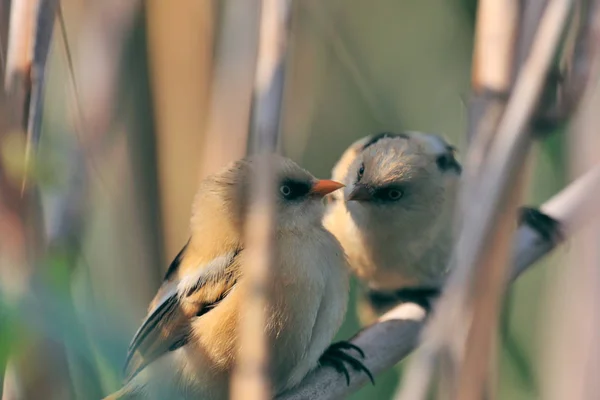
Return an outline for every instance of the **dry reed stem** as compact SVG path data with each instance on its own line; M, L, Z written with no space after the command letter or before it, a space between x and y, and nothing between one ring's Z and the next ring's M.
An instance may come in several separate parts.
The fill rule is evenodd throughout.
M250 290L240 317L239 342L237 363L231 380L231 398L260 400L271 398L270 388L267 341L265 334L266 318L265 314L269 299L267 287L272 260L273 236L274 174L267 159L257 163L256 172L251 181L251 205L245 235L245 241L250 257L243 273L249 281ZM255 77L251 137L250 147L252 153L267 153L276 151L279 134L283 94L285 61L288 36L291 5L289 0L262 0L257 64Z
M469 102L467 140L469 145L463 182L465 186L461 192L463 200L459 204L468 204L468 200L478 183L480 168L484 163L501 117L505 109L514 74L515 45L521 18L519 15L520 7L518 2L513 0L483 0L478 3L475 37L472 65L472 96ZM458 375L457 362L449 354L447 358L440 366L440 378L438 398L452 398L455 392ZM478 372L483 373L488 370L487 400L493 399L493 388L496 384L491 361ZM512 226L505 226L502 230L504 234L496 233L496 239L508 243L507 229L512 229ZM476 291L478 285L475 285L475 299L486 293L493 293L493 287L491 292ZM492 344L489 346L491 359L496 355L495 348ZM476 279L486 281L486 275L479 273ZM500 266L505 260L498 259L495 265ZM487 308L495 309L497 307L489 302ZM506 211L510 213L514 207L507 207ZM494 301L498 296L489 299Z
M506 93L510 86L512 75L512 64L518 17L519 2L515 0L503 0L499 1L489 0L479 1L477 13L477 21L475 35L475 42L473 58L472 88L476 94L486 90L499 93Z
M519 5L517 0L485 0L478 3L477 17L472 65L472 94L469 104L469 123L467 138L469 142L475 141L476 147L483 151L477 152L473 151L469 153L470 163L481 165L491 142L495 129L504 109L509 91L513 74L514 45L518 29L519 15ZM473 174L477 169L472 169Z
M597 247L600 236L600 221L597 210L597 205L588 204L580 210L588 219L586 226L575 237L567 258L571 267L568 272L562 271L553 284L552 296L548 299L548 315L545 341L544 376L542 396L550 400L566 398L573 399L591 399L596 397L600 388L600 383L597 378L600 368L600 347L597 340L600 329L599 307L600 301L600 252ZM575 67L594 77L586 88L576 120L571 130L571 174L576 176L600 165L597 149L600 144L597 132L600 121L598 110L600 106L600 88L598 81L600 74L600 56L597 42L587 41L575 44L577 49L587 48L585 60L588 64ZM587 13L582 15L588 32L582 36L588 38L600 30L600 1L594 1L588 3ZM574 63L582 63L577 58L578 51L576 50Z
M222 24L218 24L217 9L229 7L231 1L207 0L179 0L175 1L149 0L144 3L146 18L148 59L151 84L156 147L156 162L161 223L165 260L161 274L165 273L169 261L174 258L188 238L190 205L198 187L198 169L205 158L206 144L219 139L205 135L212 111L209 107L211 103L211 87L213 80L213 65L222 56L215 53L214 43L219 26L228 26L227 16ZM221 141L229 139L229 132L224 131L218 136ZM216 160L216 167L222 165ZM201 175L206 172L201 168Z
M489 246L481 260L479 269L475 271L473 278L474 282L470 289L472 296L470 303L472 310L472 324L466 338L468 344L465 348L464 358L459 368L457 379L458 386L455 395L457 399L473 400L483 398L487 378L489 385L494 385L496 377L491 374L493 367L492 363L495 333L498 327L500 311L510 264L511 239L515 229L515 220L505 216L516 215L522 196L526 181L521 175L508 192L508 198L499 213L504 217L498 218ZM487 398L493 397L495 393L488 392Z
M467 337L468 346L465 350L465 357L460 368L460 373L454 371L450 376L458 376L458 393L452 393L461 399L468 399L484 397L488 400L495 398L497 383L497 349L496 336L505 288L509 262L510 238L514 229L514 221L501 217L496 223L496 230L489 242L493 244L491 249L485 252L479 263L480 269L474 273L471 289L472 296L469 300L469 307L473 307L472 325ZM503 18L498 9L489 13L488 18L479 19L477 27L499 24L509 21L510 32L503 34L510 45L511 54L507 54L502 61L511 65L504 65L503 83L507 89L504 93L512 92L518 72L528 57L547 2L543 0L535 0L520 5L515 3L505 5L511 12L511 19ZM523 167L515 167L514 174L517 178L513 184L506 185L510 190L505 196L506 201L498 215L515 215L527 182L526 154L521 161ZM495 136L497 127L488 121L486 126L474 127L476 134L473 145L469 150L479 154L478 163L472 164L474 171L479 171L484 164L489 152L489 147ZM487 114L497 115L505 106L502 96L497 96L496 101L488 103ZM486 177L481 176L466 183L476 189ZM488 51L494 52L493 37L484 42L480 41L482 47L487 46ZM465 190L464 198L466 205L477 192ZM459 353L459 348L449 351L453 354ZM495 8L503 3L494 3ZM523 149L523 155L528 153ZM517 15L520 8L521 15Z
M228 163L243 157L248 146L248 127L250 116L253 86L256 69L258 40L260 0L228 0L221 5L221 23L216 50L215 60L210 91L211 95L209 104L206 130L203 146L201 175L205 176L215 172Z
M514 181L515 173L521 169L529 146L530 136L527 128L545 81L545 77L549 68L570 10L572 0L553 0L547 7L536 34L530 55L521 68L513 92L499 125L489 154L488 163L483 168L482 176L486 178L476 187L476 191L466 199L471 204L463 207L470 210L465 216L453 260L454 267L443 295L435 311L432 321L425 333L424 350L417 353L406 376L400 398L411 399L424 399L432 375L437 354L448 346L460 354L451 354L459 359L464 347L466 336L465 326L470 326L471 317L466 309L467 295L473 272L477 270L486 252L491 250L490 242L495 223L499 217L499 211L506 199L505 194Z
M3 292L11 294L9 301L18 301L23 294L30 290L46 246L39 192L35 184L27 184L31 161L40 133L45 68L53 27L57 2L53 0L34 1L20 0L12 2L11 8L5 76L0 102L4 104L3 111L10 113L0 130L0 141L3 157L0 161L0 191L2 195L0 210L0 219L4 228L14 235L0 263ZM27 351L12 354L6 366L6 377L2 393L2 399L43 398L55 399L70 396L69 372L67 367L65 349L62 345L51 340L42 333L34 336ZM17 174L11 171L10 158L20 166ZM11 141L20 145L7 151Z

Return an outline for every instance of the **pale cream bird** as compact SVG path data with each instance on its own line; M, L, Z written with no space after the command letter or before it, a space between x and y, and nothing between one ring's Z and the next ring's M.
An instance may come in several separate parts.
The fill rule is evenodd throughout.
M330 203L323 224L338 238L346 253L352 270L367 286L367 297L371 306L361 310L361 320L365 323L371 322L374 317L402 301L414 301L428 308L428 299L439 291L447 274L447 266L453 242L453 219L457 190L461 172L461 167L454 157L455 149L437 135L414 132L399 133L385 133L369 136L355 142L346 150L332 171L333 178L346 184L345 190L329 195Z
M242 267L248 262L242 233L249 206L250 177L256 164L255 159L250 158L236 162L202 182L194 200L190 239L169 267L164 282L150 305L148 315L132 340L126 362L126 385L109 399L156 398L227 399L230 374L236 362L239 314L244 311L244 299L249 289ZM270 361L270 376L275 394L295 386L320 363L330 363L343 372L343 361L356 368L360 368L360 362L340 349L353 347L347 344L329 346L343 320L348 301L348 279L347 264L343 250L333 236L322 225L324 210L323 197L344 185L330 180L318 180L289 159L274 155L267 156L277 178L276 192L274 261L271 269L268 290L271 301L267 307L265 332L269 341Z

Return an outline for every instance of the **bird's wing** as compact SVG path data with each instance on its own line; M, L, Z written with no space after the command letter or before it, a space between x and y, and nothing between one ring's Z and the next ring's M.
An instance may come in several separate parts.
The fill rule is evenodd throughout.
M124 371L126 382L130 381L133 377L149 364L165 353L176 350L188 342L191 332L191 320L206 313L216 306L229 292L235 285L239 277L240 270L236 261L241 251L237 250L216 258L206 265L198 267L195 272L182 278L179 282L165 281L158 293L156 303L134 336L129 347ZM181 263L185 253L185 247L176 258L174 262Z

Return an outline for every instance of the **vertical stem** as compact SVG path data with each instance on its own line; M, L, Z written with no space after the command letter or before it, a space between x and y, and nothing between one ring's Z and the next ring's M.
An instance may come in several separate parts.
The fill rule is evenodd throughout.
M218 3L227 8L232 1L206 0L198 1L192 0L176 1L150 0L144 2L148 29L147 38L152 89L153 113L156 125L156 143L158 179L160 195L161 219L166 261L170 261L177 254L188 237L189 211L198 182L197 172L200 160L205 161L206 144L221 140L233 142L226 130L222 131L218 137L205 133L212 111L207 111L211 98L218 94L212 93L213 65L220 55L213 52Z
M203 143L201 175L205 176L217 171L228 163L243 157L248 149L248 127L251 116L251 106L257 58L260 5L260 0L228 0L221 3L221 24L216 45L214 66L210 91L210 100L206 125L206 131Z
M600 372L600 346L597 338L600 333L600 254L598 243L600 236L600 219L597 212L597 205L588 204L579 211L586 216L587 223L574 238L569 254L566 260L570 268L557 275L547 309L551 310L549 319L545 346L547 350L544 361L545 368L541 397L552 400L564 398L575 399L589 399L597 397L600 386L597 377ZM600 105L600 91L597 84L600 73L600 62L597 42L591 47L587 40L578 43L574 62L586 78L578 83L586 88L578 114L571 132L571 175L575 178L600 165L600 158L597 153L600 142L597 132L600 120L597 110ZM600 30L600 2L595 0L588 3L587 15L582 15L584 38L593 38ZM581 225L583 221L578 221L575 228ZM581 65L582 61L588 65Z
M4 111L10 113L0 128L0 146L8 146L11 141L20 145L11 151L22 165L18 176L10 175L7 159L0 159L0 191L2 195L0 206L0 219L6 230L11 231L13 238L7 243L0 244L0 253L4 253L0 263L0 273L3 292L11 294L9 301L17 303L27 292L33 291L32 282L37 277L43 264L47 243L38 187L33 183L27 184L31 162L40 134L45 67L54 23L57 0L21 0L12 2L4 84L0 98ZM2 399L39 398L57 399L70 395L69 375L64 345L51 340L45 332L37 332L33 336L27 350L12 353L6 368L6 376L11 377L4 382Z
M266 318L266 311L269 299L268 286L269 271L272 266L274 241L273 230L274 175L267 158L259 158L254 176L252 178L251 206L246 226L245 241L250 256L244 272L250 288L245 308L241 311L240 320L238 362L232 378L231 398L259 400L272 397L270 392L267 338L265 334ZM250 153L268 153L276 151L279 134L279 127L281 116L284 80L284 71L290 12L290 0L262 0L258 53L254 90Z

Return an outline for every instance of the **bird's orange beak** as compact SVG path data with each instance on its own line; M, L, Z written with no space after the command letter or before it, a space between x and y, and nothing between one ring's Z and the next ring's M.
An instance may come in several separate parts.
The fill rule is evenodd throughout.
M323 197L328 194L332 192L345 186L341 183L335 181L329 180L317 180L313 185L310 191L310 193L319 197Z

